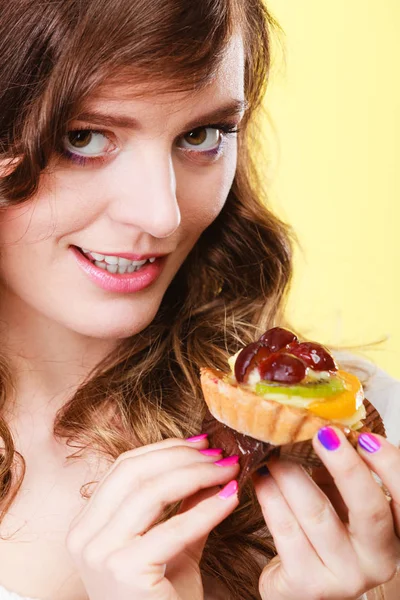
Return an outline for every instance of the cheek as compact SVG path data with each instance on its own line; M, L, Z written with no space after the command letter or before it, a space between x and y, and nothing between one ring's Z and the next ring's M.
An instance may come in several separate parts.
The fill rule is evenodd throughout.
M69 172L62 172L50 175L42 175L38 191L34 198L19 205L7 208L0 213L0 247L5 250L7 246L33 246L53 239L57 240L66 233L72 232L82 227L89 219L93 219L103 207L93 203L94 194L92 189L86 190L88 177L78 176L71 184L71 178Z
M204 168L204 172L195 176L184 174L181 180L179 180L178 193L178 198L182 215L182 228L187 230L189 229L196 233L200 233L210 225L219 214L225 203L233 182L236 170L237 152L235 146L229 153L220 163Z
M0 213L0 244L2 248L2 251L7 250L7 247L28 242L32 240L32 227L35 228L34 224L35 220L34 215L34 202L27 202L14 207L7 208Z

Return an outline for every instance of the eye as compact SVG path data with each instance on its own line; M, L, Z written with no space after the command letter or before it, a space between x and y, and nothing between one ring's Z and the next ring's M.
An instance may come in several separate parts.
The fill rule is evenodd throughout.
M199 151L204 151L216 149L220 145L222 138L222 134L219 128L211 127L199 127L184 135L178 144L181 148Z
M66 150L74 154L78 154L82 156L89 156L91 157L100 155L111 151L110 146L111 142L107 136L100 132L87 129L80 130L70 130L64 138L64 146Z

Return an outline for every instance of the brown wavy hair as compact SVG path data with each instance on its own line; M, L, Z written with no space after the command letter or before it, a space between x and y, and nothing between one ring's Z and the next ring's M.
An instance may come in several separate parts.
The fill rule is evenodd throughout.
M76 450L68 457L75 460L91 449L113 460L127 450L171 437L185 437L199 433L205 408L199 384L199 366L226 367L226 358L267 328L280 321L291 274L291 235L289 228L268 211L263 182L252 161L251 151L256 147L256 123L269 75L271 34L279 28L261 0L111 0L48 0L39 7L34 0L14 0L2 3L0 13L0 159L10 160L10 170L0 180L0 203L4 208L33 198L42 172L47 169L81 102L105 84L160 82L160 92L202 89L217 70L232 35L239 31L245 40L245 92L249 107L239 132L237 173L223 210L198 241L167 290L155 319L143 332L126 339L89 374L74 395L58 413L54 425L54 435ZM262 563L276 555L251 484L247 485L239 508L210 534L201 563L202 572L219 580L233 600L252 600L259 598L258 583ZM3 414L0 420L0 432L4 446L0 459L1 521L15 498L24 476L25 461L15 448L12 435ZM12 376L4 356L0 363L0 411L13 393ZM87 488L80 491L88 498Z

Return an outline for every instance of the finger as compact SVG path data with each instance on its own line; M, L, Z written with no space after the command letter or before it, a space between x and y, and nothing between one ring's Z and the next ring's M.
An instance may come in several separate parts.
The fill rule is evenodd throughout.
M293 513L275 480L273 475L265 476L254 475L253 479L256 492L266 524L274 540L277 552L280 557L282 565L285 571L292 576L295 581L303 581L305 563L310 571L316 572L323 568L322 563ZM273 460L268 463L268 469L272 464Z
M212 496L217 491L212 488L206 488L208 489L203 489L193 495L183 499L180 506L178 513L179 514L183 513L191 509L199 503L205 499Z
M137 457L144 454L169 448L184 446L189 448L206 449L209 445L207 433L186 440L179 438L169 438L156 443L143 446L127 451L118 456L118 457L98 482L95 490L92 494L90 500L80 512L75 517L71 522L70 527L74 527L91 507L94 500L100 493L100 491L112 475L122 462L129 458Z
M239 502L237 494L237 482L233 479L223 489L186 512L175 516L165 522L158 525L114 555L115 561L120 561L121 569L127 568L135 562L141 565L144 572L148 572L149 565L158 566L168 563L189 547L193 547L198 541L207 538L211 530L226 518L237 506Z
M400 539L400 450L387 441L385 438L376 434L364 433L359 436L357 450L364 461L379 477L387 489L390 493L392 498L390 502L391 508L396 534Z
M99 561L101 556L105 556L120 548L137 536L143 536L161 515L164 508L172 503L197 493L203 489L224 484L238 474L239 470L238 464L222 467L213 464L201 463L193 464L160 474L156 477L149 479L141 485L140 494L136 491L127 496L118 509L100 531L96 533L87 545L87 551L91 556L96 555Z
M74 530L78 539L73 545L83 544L87 541L110 520L114 512L119 510L119 507L123 501L133 490L138 491L147 479L158 476L170 470L172 466L178 468L199 463L214 463L220 456L207 456L197 449L186 445L178 444L157 451L128 456L119 462L117 466L110 472L97 489L87 506L75 519L70 528L69 539L74 538Z
M335 484L332 476L324 466L322 467L316 467L312 468L312 478L318 486L330 501L336 512L343 523L348 523L348 509L338 489Z
M337 486L349 510L349 524L348 529L353 545L360 556L376 571L393 558L395 535L394 534L392 517L389 505L381 489L374 479L368 467L348 441L341 430L333 427L324 427L313 437L313 445L315 450L332 475Z
M197 493L183 500L180 509L177 514L182 514L192 509L205 500L215 495L220 491L220 487L217 486L201 490ZM208 536L208 532L207 534L186 547L186 552L191 554L196 561L200 561Z
M353 565L358 562L346 528L338 516L329 500L312 479L300 465L288 461L278 460L269 462L269 469L295 518L324 565L335 575L345 572Z

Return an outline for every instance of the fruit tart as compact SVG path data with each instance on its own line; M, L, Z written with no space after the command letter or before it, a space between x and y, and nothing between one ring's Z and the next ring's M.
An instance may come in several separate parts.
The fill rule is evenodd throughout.
M331 424L340 428L355 447L360 431L374 431L379 434L385 435L382 419L374 407L365 399L362 385L356 376L339 368L332 354L323 345L313 342L301 342L293 332L278 326L266 331L257 341L249 344L228 360L230 373L207 368L201 368L201 384L208 411L203 424L203 431L209 433L211 443L220 446L227 452L238 452L241 457L242 479L267 461L271 456L276 455L311 466L320 466L321 462L312 447L311 440L320 427Z

